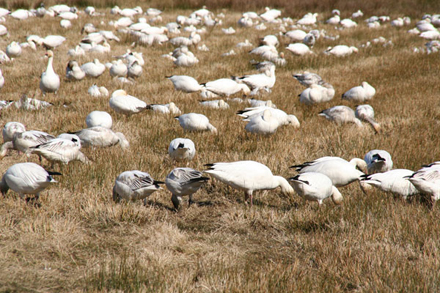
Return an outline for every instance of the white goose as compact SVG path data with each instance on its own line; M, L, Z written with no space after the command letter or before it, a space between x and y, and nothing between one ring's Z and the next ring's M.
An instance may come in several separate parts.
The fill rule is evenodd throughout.
M91 111L86 118L86 124L88 128L94 127L97 126L104 127L110 129L112 128L112 118L110 114L104 111Z
M122 172L116 179L113 189L113 201L118 202L122 199L134 201L143 199L146 204L146 198L156 191L162 189L159 184L164 184L164 182L154 180L149 173L136 170Z
M330 101L334 97L335 91L332 85L329 84L324 82L322 85L316 84L311 84L309 88L305 89L299 96L300 98L300 102L305 104L307 105L311 105L319 103L322 103Z
M313 172L306 172L295 176L288 179L291 183L295 191L302 197L307 200L313 201L317 201L320 206L325 198L331 197L334 203L338 205L342 203L343 198L341 194L337 188L333 184L331 179L325 175L321 173Z
M209 168L204 171L220 181L234 188L245 191L245 201L247 201L249 197L251 205L253 205L253 192L259 190L271 190L280 187L283 194L291 196L293 195L293 189L286 179L280 176L274 176L269 168L263 164L255 161L238 161L234 162L224 163L223 162L204 165Z
M258 107L246 108L243 110L237 111L237 115L238 115L244 118L243 121L250 121L253 117L261 115L265 110L269 110L271 113L273 118L276 118L280 124L281 125L291 125L294 127L299 127L300 125L299 121L295 115L289 115L285 112L281 110L266 106L262 106Z
M294 44L289 44L285 49L298 56L303 56L309 54L315 54L314 52L310 50L310 48L306 45L302 43L292 43Z
M434 208L436 201L440 199L440 165L436 164L431 164L413 173L408 179L421 193L431 196L432 205L433 203L432 208Z
M165 182L167 189L173 194L171 199L174 207L178 209L182 200L182 196L189 195L189 205L193 204L192 196L203 184L210 179L206 177L203 177L201 172L194 169L188 168L174 168L167 176Z
M302 74L293 74L292 76L302 85L306 87L310 87L313 84L323 85L324 81L318 74L306 71Z
M374 130L378 133L380 132L381 128L380 124L375 121L374 118L375 115L373 107L367 104L363 105L360 105L356 107L355 113L355 117L363 121L370 123Z
M168 153L170 157L177 161L181 161L185 160L189 161L193 159L196 153L195 145L193 141L189 139L185 138L177 138L171 141L168 149Z
M342 95L342 99L349 100L349 101L362 102L372 99L376 92L375 88L371 86L371 85L364 81L361 86L357 86L352 88L346 92Z
M7 142L2 145L0 155L0 160L4 157L9 149L14 149L21 152L28 154L30 148L48 141L55 138L55 137L47 133L39 131L33 130L21 132L15 132L12 141Z
M363 176L360 182L362 187L366 184L374 186L382 190L383 191L401 195L405 199L409 196L414 195L420 193L417 189L408 179L408 177L415 173L414 171L405 169L396 169L381 173L377 173Z
M22 52L22 50L20 44L17 42L13 41L7 46L6 50L6 54L11 58L15 58L20 56Z
M259 74L247 75L240 77L235 78L236 81L244 83L248 86L254 91L257 92L261 89L265 88L269 91L274 85L276 81L275 70L275 65L271 62L266 61L263 66L258 69L264 73Z
M302 42L302 41L307 34L305 31L298 29L296 30L294 30L286 32L284 35L290 39L290 42Z
M185 114L175 117L178 121L179 119L180 126L184 129L188 131L210 131L213 133L217 133L217 129L211 124L210 124L209 120L205 115L196 113L187 113L189 114Z
M153 104L147 105L147 109L150 109L156 112L162 113L165 114L181 114L181 110L176 106L174 102L171 102L167 104Z
M5 78L4 77L1 68L0 71L0 89L3 88L5 82Z
M365 155L364 159L367 165L368 174L379 173L387 172L387 171L391 170L393 166L393 162L391 158L391 156L387 151L383 150L371 150Z
M271 134L275 133L280 124L279 120L275 117L272 117L272 113L268 108L261 113L256 115L251 118L250 119L248 123L245 127L245 130L252 133L261 134Z
M0 189L1 193L5 196L9 189L10 189L18 193L23 200L26 194L35 194L36 199L38 200L40 192L47 188L51 183L57 183L51 175L62 175L59 173L53 172L49 172L40 166L34 163L18 163L8 168L2 178L0 185Z
M108 97L109 95L109 93L107 89L103 86L99 87L95 84L93 84L88 90L88 94L92 96L93 97Z
M226 101L219 99L221 100L206 100L208 101L203 100L198 103L201 105L201 106L213 109L229 109L229 104L225 102Z
M120 145L121 149L125 149L129 147L129 143L123 134L120 132L115 133L110 129L104 127L98 126L94 126L96 127L86 128L74 133L80 138L83 147L108 147L116 145Z
M101 62L97 59L96 60L95 58L93 62L89 62L82 65L81 68L86 74L87 76L96 77L94 78L98 77L103 74L106 68L104 64L100 63Z
M340 45L338 45L334 47L328 47L326 51L324 53L328 55L333 55L339 57L344 57L352 54L353 53L358 53L358 49L356 47L352 46Z
M332 121L336 122L338 124L350 123L354 123L359 127L363 127L362 123L359 119L355 117L355 112L350 108L346 106L341 105L339 106L335 106L331 108L322 111L319 115L324 117L329 120Z
M117 112L126 115L130 115L139 113L147 109L147 103L133 96L127 94L124 90L120 89L113 92L109 101L110 107Z
M140 65L138 60L134 60L133 62L129 63L127 74L128 77L135 78L140 77L143 71L142 66Z
M364 173L357 168L366 171L367 166L364 160L358 158L354 158L349 162L339 157L322 157L312 161L303 163L299 165L294 165L289 168L295 168L295 170L301 174L307 172L316 172L321 173L327 176L331 179L334 186L338 187L347 185L355 181L359 180Z
M86 75L86 73L84 72L76 61L69 61L69 62L66 68L66 78L72 80L82 80Z
M24 125L22 123L18 122L7 122L3 128L2 130L2 134L4 143L9 142L7 141L12 141L15 133L21 133L25 131L26 131L26 129Z
M127 75L128 69L127 65L121 60L119 59L120 60L112 61L112 65L109 69L110 76L113 77L124 77Z
M55 95L59 89L60 85L60 78L55 72L53 68L53 52L49 50L45 55L49 57L46 71L42 73L40 81L40 88L43 93L44 96L46 92L55 92Z
M172 76L167 76L168 79L171 80L174 86L175 90L180 91L187 93L197 92L201 90L201 86L198 82L197 80L192 77L184 75L174 75Z
M243 83L238 83L232 79L222 78L223 79L219 79L202 84L203 88L202 91L205 90L209 91L217 95L229 97L229 96L233 95L242 91L244 95L249 95L251 91L247 85Z

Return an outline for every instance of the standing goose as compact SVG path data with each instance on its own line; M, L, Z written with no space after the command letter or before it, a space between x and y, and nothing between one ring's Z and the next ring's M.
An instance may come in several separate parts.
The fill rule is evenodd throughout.
M213 93L217 95L229 97L229 96L233 95L242 91L244 95L248 95L250 94L250 90L248 86L246 84L242 83L238 83L231 79L224 78L212 81L202 84L203 88L203 90L206 90Z
M367 165L368 174L379 173L387 172L387 171L391 170L393 166L393 162L391 158L391 156L387 151L383 150L373 150L369 152L365 155L364 159Z
M81 141L82 146L87 147L91 146L92 147L108 147L116 145L120 145L124 149L129 147L129 143L123 134L119 132L115 133L110 129L104 127L98 126L89 128L83 129L75 133L79 137Z
M203 184L210 179L206 177L203 177L201 172L197 170L189 168L175 168L167 175L165 183L167 188L172 194L172 198L171 198L174 208L178 209L182 200L182 196L189 195L189 205L193 204L192 196Z
M237 162L205 164L208 169L204 171L224 183L234 188L245 191L245 200L247 201L249 197L251 205L253 205L253 192L257 190L271 190L280 187L283 194L291 196L293 193L293 189L286 179L280 176L274 176L268 167L256 161L235 161Z
M193 141L189 139L185 138L177 138L171 141L168 149L168 153L170 157L177 161L181 161L185 160L189 161L193 159L196 153L195 145Z
M420 193L417 189L408 179L408 177L415 173L414 171L405 169L395 169L382 173L378 173L367 175L363 175L360 182L362 187L366 184L374 186L382 190L382 191L389 192L400 195L405 199L409 196L414 195Z
M188 131L210 131L213 133L217 133L217 129L211 124L210 124L209 120L205 115L196 113L187 113L189 114L185 114L175 117L178 121L179 119L180 126L184 129Z
M297 172L301 174L307 172L316 172L321 173L325 175L330 178L334 186L338 187L347 185L355 181L359 180L364 173L357 169L366 170L367 166L364 160L358 158L354 158L349 162L339 157L322 157L312 161L303 163L299 165L294 165L289 168L295 168Z
M431 164L425 167L424 167L410 175L408 179L421 193L431 196L432 208L434 208L436 201L440 199L440 165L436 164Z
M342 203L343 198L341 194L337 188L333 184L331 179L325 175L321 173L313 172L306 172L288 179L291 183L295 191L302 197L307 200L313 201L317 201L320 206L322 204L323 200L331 196L334 203L338 205Z
M370 124L376 132L376 133L380 133L381 128L380 124L376 122L374 118L375 114L373 107L367 104L363 105L360 105L356 107L355 113L355 117L363 121L370 123Z
M359 127L363 127L362 123L359 119L355 117L355 112L350 108L346 106L341 105L339 106L335 106L331 108L324 110L320 112L319 116L322 116L331 121L333 121L337 123L338 124L350 123L354 123Z
M7 142L2 145L0 155L1 160L6 154L8 149L14 149L22 152L27 154L30 148L49 141L50 140L55 138L55 137L47 133L39 131L33 130L21 132L16 132L13 137L12 141Z
M60 86L60 78L55 72L53 68L53 53L50 49L45 55L49 57L46 71L42 73L40 83L40 88L43 93L44 96L46 92L50 92L50 93L54 92L56 94Z
M122 172L116 179L113 189L113 201L118 202L122 199L135 201L134 200L144 199L144 203L146 203L146 198L156 191L162 189L159 184L164 184L164 182L154 180L149 173L136 170Z
M175 90L180 91L187 93L197 92L201 90L201 85L199 85L198 81L192 77L191 76L179 75L174 75L172 76L167 76L166 78L172 81L172 82L174 86Z
M34 163L19 163L10 167L4 174L0 183L0 190L2 195L6 195L9 189L10 189L18 193L23 200L26 194L35 194L36 199L38 200L40 192L47 188L50 184L58 182L53 179L51 175L62 175L59 173L49 172L40 166Z
M130 115L139 113L147 109L147 103L133 96L127 94L125 90L120 89L113 92L109 101L110 107L117 112L128 116Z
M369 100L374 96L376 92L375 88L371 86L371 85L364 81L361 86L357 86L352 88L346 92L342 95L342 99L349 100L349 101L362 102Z

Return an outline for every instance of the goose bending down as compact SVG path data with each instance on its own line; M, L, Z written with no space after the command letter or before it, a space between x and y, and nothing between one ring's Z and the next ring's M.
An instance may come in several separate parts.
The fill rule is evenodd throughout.
M440 165L436 164L431 164L425 167L424 167L410 175L408 179L421 193L428 195L431 197L432 204L432 208L434 208L436 201L440 199Z
M95 60L93 62L89 62L82 65L81 68L86 74L87 76L94 77L98 77L103 74L106 68L104 64L100 63L101 62L97 59L93 59Z
M40 88L43 93L44 96L46 92L51 92L49 93L55 92L55 95L56 94L60 86L60 78L55 72L53 68L53 52L49 50L45 55L49 57L46 71L42 73L40 81Z
M178 209L182 200L182 196L189 195L189 205L193 204L192 196L203 184L209 180L209 177L204 177L200 171L190 168L174 168L167 176L165 182L167 188L172 194L172 198L171 198L174 208Z
M225 102L226 101L219 99L221 100L206 100L208 101L203 100L198 103L201 105L201 106L213 109L229 109L229 104Z
M324 81L318 74L306 71L302 74L293 74L292 76L302 85L306 87L310 87L313 84L323 85Z
M313 172L306 172L288 179L291 183L295 191L302 197L307 200L313 201L317 201L320 206L325 198L331 197L334 203L338 205L342 203L343 198L341 194L337 188L333 184L331 179L325 175L321 173Z
M252 133L261 134L271 134L275 133L280 124L279 120L275 117L274 118L270 109L266 109L261 113L252 117L249 121L247 125L245 126L245 130Z
M197 80L192 77L183 75L174 75L172 76L167 76L168 79L171 80L174 86L175 90L180 91L187 93L197 92L201 90L201 86L198 82Z
M295 115L289 115L285 112L281 110L266 106L262 106L258 107L246 108L243 110L241 110L237 112L238 115L244 118L243 121L250 121L253 117L261 115L265 110L269 109L273 117L275 118L279 121L280 125L289 125L289 124L295 127L299 127L300 125L299 121Z
M7 141L12 141L15 133L21 133L25 131L26 131L26 129L24 125L22 123L18 122L7 122L3 128L2 130L2 134L4 143L9 142Z
M334 47L328 47L326 51L324 53L328 55L333 55L339 57L344 57L352 54L353 53L358 53L358 49L356 47L352 46L351 47L344 45L338 45Z
M52 167L55 162L58 163L68 164L71 161L77 160L85 163L89 162L86 156L80 151L81 146L80 137L75 136L70 139L58 138L53 139L45 143L29 148L29 153L34 153L43 157L52 163Z
M181 110L176 106L174 102L171 102L167 104L153 104L147 105L147 109L153 110L153 111L165 114L181 114Z
M371 86L371 85L364 81L361 86L357 86L352 88L346 92L342 95L342 99L349 100L349 101L362 102L372 99L376 92L375 88Z
M149 173L136 170L122 172L116 179L113 189L113 201L118 202L122 199L129 200L133 201L143 199L146 204L146 198L156 191L162 189L159 184L164 184L164 182L154 180Z
M80 138L83 147L108 147L116 145L120 145L123 150L129 147L129 143L123 134L120 132L115 133L110 129L104 127L98 126L94 126L96 127L86 128L74 133Z
M219 79L202 84L203 88L202 90L206 90L213 93L217 95L229 97L229 96L233 95L242 91L244 95L249 95L251 91L247 85L243 83L238 83L232 79L222 78L223 79Z
M82 80L86 75L86 73L84 72L76 61L69 61L69 62L66 68L66 78L72 80Z
M409 196L414 195L420 193L417 189L408 179L408 177L415 173L414 171L405 169L395 169L382 173L378 173L367 175L363 175L360 182L362 187L367 184L374 186L382 190L382 191L389 192L400 195L405 199Z
M305 89L299 96L300 98L300 102L309 105L326 102L330 101L334 97L335 91L332 85L329 84L324 82L322 85L316 84L311 84L309 88Z
M104 111L91 111L86 118L86 124L88 128L98 126L110 129L112 128L112 118L110 114Z
M130 115L139 113L147 109L147 103L133 96L127 94L125 90L120 89L113 92L109 101L110 107L117 112L126 115Z
M241 82L246 84L252 91L257 92L261 89L265 88L269 91L274 85L276 81L275 70L275 65L271 62L265 62L265 66L258 69L264 73L250 75L246 75L241 77L237 77L233 78L238 82Z
M168 153L170 157L177 161L181 161L185 160L189 161L193 159L196 153L195 145L193 141L189 139L185 138L177 138L171 141L168 149Z
M331 108L322 111L319 115L324 117L329 120L332 121L336 122L337 124L350 123L354 123L359 127L363 127L362 123L359 119L355 117L355 111L350 108L346 106L341 105L339 106L335 106Z
M213 133L217 133L217 129L211 124L210 124L209 120L205 115L196 113L187 113L189 114L185 114L175 117L179 122L181 127L186 130L191 131L210 131Z
M2 145L0 155L0 160L4 157L9 149L14 149L21 152L28 154L30 148L49 141L50 140L55 138L55 137L45 132L38 131L34 130L27 131L21 132L16 132L13 137L12 141L7 142Z
M376 122L374 118L375 114L373 107L367 104L363 105L360 105L356 107L355 113L355 117L370 124L376 132L376 133L380 133L381 128L380 124Z
M330 178L334 186L338 187L347 185L355 181L359 180L364 173L360 170L366 171L367 166L364 160L358 158L354 158L349 162L339 157L327 157L319 158L313 161L303 163L299 165L294 165L289 168L295 168L297 172L301 174L307 172L316 172L321 173L325 175Z
M381 173L386 172L391 170L393 166L393 162L391 158L391 156L387 151L383 150L373 150L369 152L365 155L364 159L367 165L368 174L379 173Z
M238 161L234 162L224 163L223 162L204 165L209 168L204 171L220 181L236 189L243 190L245 193L245 201L247 201L249 197L251 205L253 205L253 192L259 190L271 190L280 187L283 194L290 196L293 196L293 189L286 179L280 176L274 176L269 168L263 164L255 161Z
M315 54L314 52L310 50L310 48L306 45L302 43L293 43L295 44L290 44L286 47L286 51L287 50L294 54L294 55L301 56L309 54Z
M33 163L18 163L8 168L2 178L0 185L0 190L3 196L5 196L9 189L10 189L18 193L23 200L26 194L34 194L36 199L38 200L40 192L47 188L51 184L58 182L53 179L52 175L62 175L59 173L46 171L45 169L37 164Z

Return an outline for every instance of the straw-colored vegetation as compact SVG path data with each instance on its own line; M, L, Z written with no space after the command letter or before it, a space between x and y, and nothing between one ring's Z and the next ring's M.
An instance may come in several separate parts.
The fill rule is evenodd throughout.
M194 195L196 204L177 212L172 210L171 195L166 189L153 193L145 207L141 201L115 204L112 200L112 189L116 176L126 170L143 170L162 182L175 165L167 155L168 142L177 137L189 137L196 143L197 154L189 166L203 171L203 164L222 161L255 160L267 165L275 174L288 177L296 174L289 166L327 155L346 158L362 157L371 149L383 149L391 152L395 168L419 169L421 165L439 159L439 54L414 54L413 47L423 47L425 40L406 33L424 13L439 13L438 1L420 1L409 9L407 1L402 1L402 11L396 11L397 6L377 1L366 7L366 15L413 16L412 26L392 29L388 23L377 29L368 29L361 19L358 28L340 31L320 22L319 27L340 38L336 41L320 39L313 49L315 56L295 57L286 51L287 66L276 69L277 80L272 94L261 97L273 101L279 108L296 115L301 123L299 130L285 125L269 137L249 135L235 112L246 105L231 103L228 110L208 110L198 105L199 95L176 93L166 75L189 75L201 82L254 72L249 62L254 57L234 45L247 38L256 46L260 36L279 32L279 25L269 25L266 31L238 28L235 35L226 35L217 27L202 35L202 42L210 48L209 53L190 48L201 61L192 68L174 68L172 62L159 56L174 50L171 45L131 48L142 53L146 61L143 74L133 86L114 83L107 72L97 79L69 82L63 79L68 57L66 52L80 41L82 25L90 22L103 29L112 29L99 23L115 19L101 1L67 1L71 4L100 6L106 17L78 17L70 30L61 29L58 18L31 19L23 21L7 19L9 38L0 39L0 48L4 50L12 40L24 41L27 35L62 34L68 40L54 51L54 69L62 78L60 92L42 97L38 87L40 75L47 65L44 49L27 50L13 62L0 65L7 82L1 90L1 99L18 100L23 93L52 102L55 106L39 111L27 111L11 108L1 111L1 124L18 120L29 128L56 134L85 128L85 117L93 110L107 111L113 116L115 130L125 133L131 148L82 149L94 163L86 165L76 161L55 170L62 173L57 184L42 192L39 208L28 204L11 191L0 202L0 292L71 292L75 291L146 292L281 292L376 291L439 292L440 227L438 207L431 212L420 195L408 202L376 190L369 195L363 194L356 182L340 190L344 197L342 206L335 206L329 199L318 211L315 203L305 202L297 196L292 199L282 196L280 190L254 193L254 207L245 206L243 194L213 180ZM108 105L108 98L91 98L86 91L95 82L108 88L110 93L122 87L130 94L150 103L167 103L173 100L184 113L194 112L206 114L219 133L185 133L173 117L147 112L127 117L115 113ZM340 94L366 80L377 89L377 94L370 103L374 108L383 132L376 134L366 125L362 130L353 125L338 126L317 115L321 110L341 104L354 108L355 104L340 99ZM300 105L297 95L304 89L291 75L305 70L317 72L336 89L335 99L327 103L313 106ZM309 1L315 6L295 9L289 4L283 15L298 19L309 10L320 13L319 20L329 18L331 9L340 7L343 16L352 15L356 1L337 2ZM393 46L374 45L346 58L336 58L321 54L329 45L344 44L358 46L380 36L393 41ZM81 64L98 57L104 63L125 52L133 40L120 34L121 43L111 42L112 53L102 55L88 55L75 59ZM235 26L246 6L242 2L229 1L224 6L242 10L221 10L219 2L211 3L216 13L225 12L224 27ZM183 1L155 1L151 6L165 9L164 22L174 21L178 14L188 15L192 10L175 10L184 6ZM0 175L11 165L27 160L15 152L0 161ZM38 2L18 1L3 1L9 7L36 6ZM136 6L138 2L114 1L107 5ZM235 56L219 57L232 49L238 52ZM281 37L280 51L289 43ZM261 1L260 12L270 1ZM37 156L31 156L31 161L38 162ZM150 4L139 3L146 10Z

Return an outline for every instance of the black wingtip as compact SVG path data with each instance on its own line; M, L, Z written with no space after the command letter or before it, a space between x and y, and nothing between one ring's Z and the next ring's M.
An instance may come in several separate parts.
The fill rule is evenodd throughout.
M54 176L52 175L57 175L62 176L63 174L58 172L48 171L47 171L49 175Z
M166 183L162 181L158 181L154 180L153 183L155 185L161 184L165 184Z

